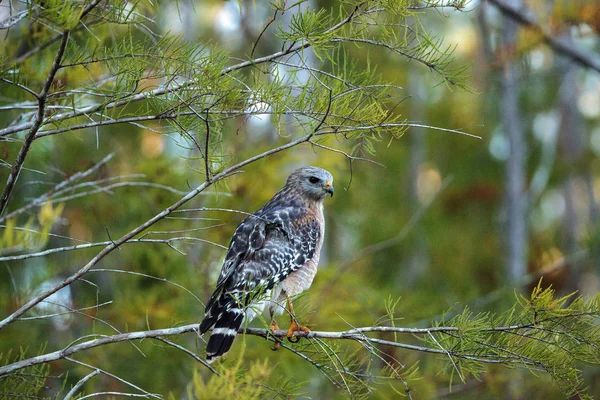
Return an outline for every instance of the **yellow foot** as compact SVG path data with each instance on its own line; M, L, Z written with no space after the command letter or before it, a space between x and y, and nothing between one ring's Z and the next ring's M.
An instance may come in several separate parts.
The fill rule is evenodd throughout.
M298 325L296 321L292 320L289 328L287 332L287 337L289 341L293 343L297 343L300 339L300 337L296 337L294 336L294 332L299 331L306 332L306 333L310 332L310 329L304 326L302 326Z
M271 333L276 340L273 347L271 348L273 351L277 351L280 347L280 341L284 339L283 338L282 336L277 336L273 335L273 332L280 330L280 329L276 321L273 318L272 324L271 322L270 329Z

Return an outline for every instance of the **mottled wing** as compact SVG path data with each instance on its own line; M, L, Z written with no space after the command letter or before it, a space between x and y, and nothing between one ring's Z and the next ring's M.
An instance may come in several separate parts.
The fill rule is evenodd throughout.
M303 266L314 257L321 235L320 226L316 220L308 216L305 207L288 207L278 208L275 206L259 211L245 220L236 230L233 236L216 289L206 307L205 317L200 326L201 334L212 328L212 332L206 347L207 361L212 362L224 354L229 350L238 331L242 326L245 316L245 310L257 296L272 289L275 285Z
M254 252L262 247L265 239L269 224L273 223L257 215L251 215L238 226L233 235L227 253L215 290L206 307L207 311L211 308L214 302L221 294L226 284L238 270L242 262L251 257Z
M315 250L320 237L320 227L316 220L307 218L305 209L297 207L287 207L282 209L266 210L249 217L237 228L232 238L223 268L217 283L217 287L206 308L208 314L225 292L232 295L241 303L237 306L246 306L252 297L272 288L277 283L302 266L314 256Z

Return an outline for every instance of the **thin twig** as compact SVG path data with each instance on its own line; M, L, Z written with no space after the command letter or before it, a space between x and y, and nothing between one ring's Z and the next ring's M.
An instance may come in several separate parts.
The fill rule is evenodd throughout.
M178 190L169 186L158 184L151 182L139 182L131 181L129 182L120 182L101 187L97 189L61 197L54 198L53 196L52 200L56 202L62 202L92 195L99 193L109 193L111 189L123 187L149 187L161 189L166 190L172 193L179 194L186 194L187 192Z
M38 94L34 91L26 86L23 85L17 82L14 82L6 78L0 78L0 81L10 84L19 88L25 91L30 94L37 99L38 98ZM39 107L33 107L36 109Z
M207 368L213 373L218 376L220 376L220 374L205 360L201 358L196 354L184 347L161 337L156 338L156 339L184 352L185 353L189 355Z
M446 353L450 360L455 370L459 376L462 382L465 383L465 380L460 370L456 364L455 362L452 354L442 346L431 332L429 332L429 337Z
M277 17L277 13L280 11L279 8L275 8L274 14L273 15L267 22L259 34L257 38L253 43L252 45L252 49L250 54L250 58L252 58L259 42L263 35L271 24L275 21Z
M91 365L81 361L68 357L63 358L67 360L76 364L78 364L94 370L98 370L105 375L117 380L145 394L149 397L157 398L158 399L162 399L161 395L151 393L124 379L120 377L102 369Z
M344 155L347 158L352 162L352 161L356 160L368 162L384 168L387 168L382 164L373 160L367 158L355 156L353 156L344 151L330 147L326 146L311 140L310 143L314 146L333 152Z
M31 208L41 205L53 194L63 189L72 183L82 179L92 174L114 157L114 153L112 153L103 158L103 159L87 170L82 172L78 172L58 184L41 196L40 196L30 203L4 216L0 216L0 223L16 216Z
M320 131L314 135L319 136L324 135L350 132L354 132L358 130L370 130L380 128L401 128L405 127L418 128L430 129L445 132L453 133L470 137L478 139L482 139L482 137L477 135L472 134L455 129L452 129L439 127L416 123L406 122L402 123L383 123L374 125L358 126L347 126L342 129L336 129Z
M121 273L133 275L140 276L160 281L168 283L173 285L185 291L193 297L204 307L205 305L195 294L185 287L181 285L167 279L158 277L151 275L137 272L121 270L111 269L93 269L89 272L106 272Z
M98 396L110 396L110 397L114 396L133 397L138 397L147 398L150 396L145 394L140 394L121 392L109 391L107 392L100 392L94 393L80 397L79 400L87 399L90 398Z
M99 374L100 374L100 370L97 369L92 372L84 377L76 383L73 387L65 396L63 400L70 400L88 380Z
M36 316L30 317L22 317L18 319L21 321L28 320L43 319L75 313L79 311L83 311L91 309L97 309L100 307L114 303L112 301L108 301L103 303L92 306L75 309L68 311L50 314ZM56 305L58 303L49 303ZM61 306L63 304L58 304Z
M205 175L207 180L211 179L210 178L209 155L210 132L210 125L209 108L206 109L206 114L204 118L206 129L205 146L204 150L205 166Z

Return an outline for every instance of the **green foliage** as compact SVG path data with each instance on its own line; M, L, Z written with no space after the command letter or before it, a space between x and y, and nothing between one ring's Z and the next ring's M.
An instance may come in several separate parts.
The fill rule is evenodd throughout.
M535 372L544 372L550 374L555 385L568 397L589 398L586 391L581 368L586 365L600 365L600 354L597 349L600 338L600 329L597 324L597 319L600 314L600 294L589 300L572 295L557 297L551 288L543 288L540 282L529 298L519 295L517 304L502 314L485 313L473 314L468 308L447 322L441 321L437 326L454 327L457 331L439 332L423 337L423 341L433 348L443 349L450 361L447 366L450 374L456 373L464 381L466 374L470 373L477 378L484 372L486 363L497 363L512 368L524 368Z
M25 368L0 380L0 399L23 398L37 398L43 391L49 380L55 378L62 379L64 387L65 378L57 377L49 377L50 369L50 364L40 364ZM25 359L27 353L21 349L19 356L13 356L11 349L4 353L0 353L0 359L3 364L7 364ZM41 348L38 354L43 354L45 349Z
M320 136L335 134L355 142L352 153L373 155L375 151L373 144L389 134L391 139L400 137L406 128L404 121L394 110L400 100L396 87L378 77L371 68L363 70L348 61L344 44L348 43L391 50L422 63L443 76L445 82L463 86L463 67L455 71L451 69L452 49L441 49L441 42L426 32L418 19L422 11L411 8L412 2L365 2L341 11L338 17L325 9L311 10L307 9L293 14L289 27L279 27L279 37L292 45L287 52L302 54L308 46L324 63L324 70L314 68L309 70L311 78L298 85L293 67L285 80L279 77L276 69L285 64L285 60L273 59L272 69L265 70L259 65L248 73L238 68L228 69L230 56L216 46L187 42L176 36L164 35L158 39L141 37L133 28L145 20L141 3L127 8L120 2L111 2L102 9L107 22L98 25L95 35L79 29L72 34L60 73L69 75L65 89L84 87L86 92L94 94L93 100L77 91L69 92L57 99L56 105L71 109L72 113L63 113L44 122L53 126L45 131L67 131L76 122L85 122L88 114L97 114L103 119L128 120L135 126L146 119L164 121L172 127L161 132L182 135L189 149L208 150L208 154L198 156L198 163L205 159L211 170L220 171L230 158L225 152L222 131L226 120L267 112L274 117L272 121L281 136L303 131ZM58 28L80 15L81 9L68 2L53 2L45 13L64 13L61 21L54 21ZM2 73L17 82L25 82L7 72L22 69L6 63ZM113 25L121 37L109 40L108 36L114 32L108 27ZM369 28L373 23L386 21L389 16L391 22L382 24L376 29ZM285 115L309 117L288 119L283 124L281 118ZM306 71L307 65L295 66L297 72ZM195 135L206 135L206 146ZM85 113L76 110L82 103L86 106ZM411 30L405 26L408 22L414 26ZM265 79L267 72L273 79Z
M301 394L300 389L302 383L287 377L275 377L274 368L267 359L261 361L257 360L252 361L248 367L244 366L244 357L243 352L235 363L222 364L218 374L214 374L204 378L202 372L195 370L187 391L188 398L199 400L228 400L272 398L277 399L285 399L294 398ZM274 386L269 386L272 380ZM172 400L177 398L171 395Z

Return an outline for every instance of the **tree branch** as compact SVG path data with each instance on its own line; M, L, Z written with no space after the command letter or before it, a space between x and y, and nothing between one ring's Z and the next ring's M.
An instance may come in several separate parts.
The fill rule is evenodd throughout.
M585 51L578 48L563 37L556 37L552 35L548 28L544 27L538 20L534 13L524 7L518 8L512 6L504 0L487 0L493 4L504 14L508 17L514 20L520 24L533 29L541 33L546 43L553 49L558 52L566 55L583 66L593 69L600 72L600 57L589 51Z
M112 159L115 153L111 153L86 171L82 172L78 172L74 174L67 179L61 182L45 193L30 203L6 215L0 217L0 222L2 222L18 215L29 209L43 204L53 194L63 189L72 183L82 179L90 175L99 169L103 165Z
M0 256L0 262L24 260L37 257L41 257L57 253L91 248L105 246L111 244L111 241L105 241L103 242L98 242L54 248L49 249L33 253L9 256ZM160 239L132 239L127 241L127 243L156 243L169 244L176 241L194 241L201 242L216 246L226 250L227 247L211 241L194 237L174 237L176 238Z
M92 378L100 373L99 369L94 371L87 375L76 383L70 391L65 395L64 400L70 400L85 383Z
M485 363L505 363L515 359L520 356L507 357L495 354L491 355L461 353L454 350L442 349L413 345L382 339L367 337L364 333L389 333L413 335L430 335L434 333L444 333L459 332L460 328L448 326L425 328L411 328L376 326L350 329L351 330L335 332L331 331L313 331L309 332L297 331L293 333L295 337L311 339L327 339L350 340L374 344L387 345L417 351L444 355L473 360ZM145 339L154 339L162 341L172 346L171 342L165 341L165 337L174 336L198 331L198 324L191 324L178 327L125 333L99 338L72 345L60 350L22 360L0 367L0 379L11 373L18 370L40 364L67 358L73 354L108 344ZM239 334L246 334L261 337L273 341L277 341L274 337L285 337L288 330L279 330L273 331L263 328L248 328L239 330ZM517 325L512 326L483 329L484 331L493 332L498 331L507 332L532 327L531 325ZM197 358L193 357L198 361L205 364Z
M100 368L91 365L86 363L69 357L65 357L65 359L73 363L84 366L91 369L99 371L103 374L125 384L126 385L135 389L143 393L149 397L157 398L158 399L162 399L162 396L157 394L151 393L128 381L120 377Z
M4 212L6 207L30 148L36 134L42 125L44 118L47 95L54 80L55 75L59 68L69 37L69 31L64 31L61 42L56 56L45 83L39 95L36 95L39 105L35 120L32 124L31 128L26 137L17 157L10 173L5 187L0 197L0 217Z
M27 17L30 11L31 10L27 9L21 11L16 14L12 15L5 19L0 21L0 30L4 29L8 29L15 25L20 21L26 17ZM38 7L36 6L35 6L30 9L32 10L36 8Z
M0 81L4 82L11 85L15 86L25 91L30 94L37 99L38 98L38 94L34 91L26 86L21 84L17 82L15 82L5 78L0 78ZM33 107L36 108L38 107Z

